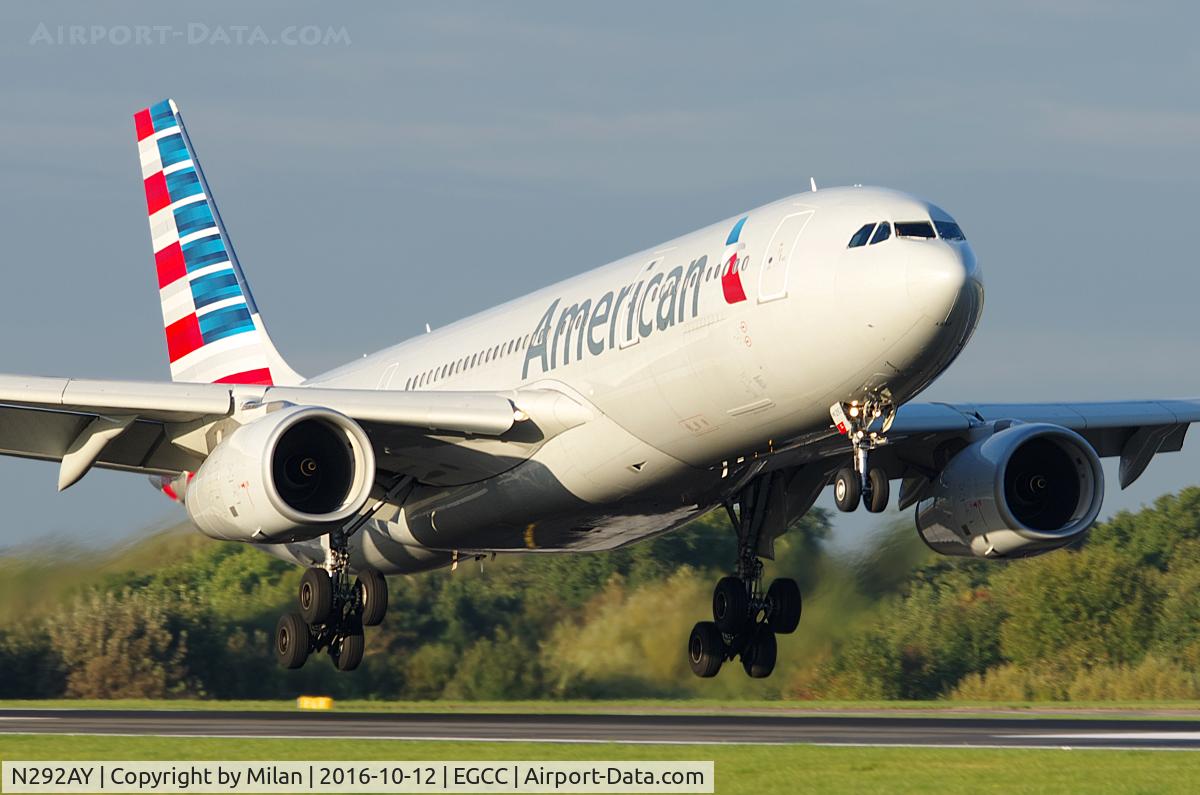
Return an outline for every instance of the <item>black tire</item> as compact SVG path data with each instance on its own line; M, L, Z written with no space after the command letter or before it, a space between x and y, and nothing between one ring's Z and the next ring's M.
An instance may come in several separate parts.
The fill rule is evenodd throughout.
M770 607L768 625L773 632L779 634L789 634L795 631L801 618L802 608L802 599L800 589L795 580L788 578L780 578L774 580L768 589L767 596Z
M835 477L834 486L835 503L841 512L853 512L858 508L861 496L861 482L857 473L852 468L841 468Z
M885 471L879 468L871 468L868 473L869 492L864 496L867 510L873 513L881 513L887 509L889 501L889 481Z
M277 623L274 641L274 648L277 659L282 666L288 669L298 669L304 665L309 655L310 637L309 626L300 614L293 612L281 616Z
M363 659L365 648L365 640L361 623L352 617L347 620L346 625L330 648L330 654L338 671L346 672L355 670Z
M330 576L324 569L314 568L309 568L302 577L299 588L298 599L300 610L300 614L309 625L320 625L328 622L332 613L333 597L333 585Z
M713 601L713 616L716 627L724 634L737 635L749 624L749 596L745 583L737 577L728 576L719 580L714 590Z
M362 608L362 622L364 626L378 626L384 619L388 605L388 592L386 580L382 574L374 569L367 568L359 572L356 581L355 586Z
M725 657L725 645L720 631L714 622L698 622L694 627L689 637L688 648L689 665L694 674L703 678L713 677L719 672Z
M777 657L777 646L775 634L764 626L758 628L754 636L741 654L743 667L747 675L753 678L765 678L770 676L775 666Z

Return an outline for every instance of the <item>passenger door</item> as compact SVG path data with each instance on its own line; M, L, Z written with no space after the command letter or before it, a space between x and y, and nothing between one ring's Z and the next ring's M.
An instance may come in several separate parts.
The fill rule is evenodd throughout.
M789 270L795 257L798 240L814 214L815 210L805 210L787 215L779 224L765 249L762 261L758 263L760 276L757 301L761 304L787 297Z

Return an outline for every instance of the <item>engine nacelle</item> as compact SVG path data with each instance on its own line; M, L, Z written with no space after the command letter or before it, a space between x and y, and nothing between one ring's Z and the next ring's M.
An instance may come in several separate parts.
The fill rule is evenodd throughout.
M193 523L205 534L217 539L269 543L290 542L318 537L359 512L369 497L375 474L374 454L368 436L358 424L338 412L318 407L293 406L275 411L237 428L217 445L188 485L184 504Z
M1075 432L1057 425L1034 423L1012 425L959 451L944 468L933 485L933 496L918 503L916 521L919 535L933 550L946 555L998 558L1027 557L1060 548L1083 537L1097 517L1103 500L1104 481L1099 458L1090 444Z

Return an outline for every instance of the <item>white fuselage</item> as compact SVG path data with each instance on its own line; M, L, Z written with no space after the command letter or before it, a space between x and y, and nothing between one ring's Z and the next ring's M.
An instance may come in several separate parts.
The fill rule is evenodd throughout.
M540 549L605 549L678 526L723 498L748 463L769 460L773 451L806 435L828 431L830 404L883 393L898 405L910 400L943 371L967 342L982 309L982 286L974 255L966 242L897 237L872 245L847 247L852 234L869 222L951 220L934 205L892 190L854 187L799 194L749 211L392 347L310 380L309 385L378 389L501 390L531 387L561 391L592 410L594 418L539 445L525 445L504 471L424 486L401 509L361 538L354 553L388 573L444 563L446 553ZM316 553L300 543L289 548L296 560Z

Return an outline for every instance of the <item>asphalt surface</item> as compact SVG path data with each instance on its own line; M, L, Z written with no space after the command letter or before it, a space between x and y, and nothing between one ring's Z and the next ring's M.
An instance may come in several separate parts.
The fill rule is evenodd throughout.
M1181 720L855 716L689 715L397 713L113 710L4 709L0 711L0 734L51 734L238 737L335 738L563 742L809 744L887 746L1200 749L1200 721Z

